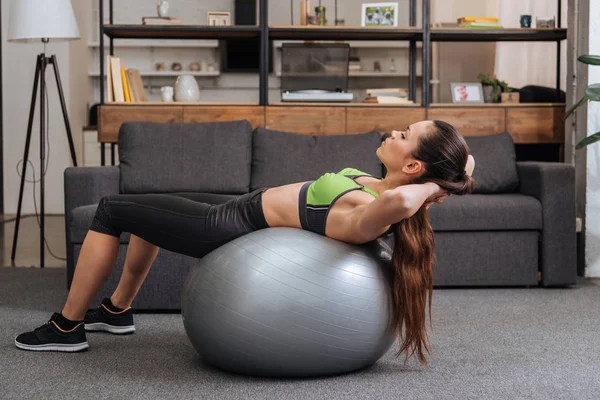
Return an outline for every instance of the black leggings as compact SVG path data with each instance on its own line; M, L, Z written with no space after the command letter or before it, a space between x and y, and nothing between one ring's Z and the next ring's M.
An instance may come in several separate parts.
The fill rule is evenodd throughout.
M194 194L184 194L178 195L166 194L113 195L102 198L99 204L90 230L118 237L124 232L129 232L161 248L178 253L199 258L222 245L245 234L268 227L262 208L262 193L267 189L260 189L218 205L213 205L193 200Z

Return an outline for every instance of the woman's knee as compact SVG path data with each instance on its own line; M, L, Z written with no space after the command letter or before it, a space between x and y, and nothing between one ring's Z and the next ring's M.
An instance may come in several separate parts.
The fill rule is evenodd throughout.
M96 210L94 218L90 229L94 231L118 237L121 235L121 231L115 227L113 221L111 217L112 213L112 205L111 196L104 196L100 201Z

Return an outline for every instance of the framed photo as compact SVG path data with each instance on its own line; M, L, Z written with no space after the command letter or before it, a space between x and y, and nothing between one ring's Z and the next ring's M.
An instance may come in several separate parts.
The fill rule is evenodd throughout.
M362 3L362 11L361 26L365 27L374 26L398 26L398 15L399 7L397 2L388 2L384 3Z
M227 26L231 25L231 12L207 12L207 25L212 26Z
M484 103L483 91L481 83L478 82L474 83L451 83L451 89L452 99L453 103Z

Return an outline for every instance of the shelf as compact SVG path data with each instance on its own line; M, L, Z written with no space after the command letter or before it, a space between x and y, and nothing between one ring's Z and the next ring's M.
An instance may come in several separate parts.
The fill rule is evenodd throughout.
M181 25L104 25L104 32L109 38L147 39L219 39L258 38L260 34L260 28L257 26L225 26L191 25Z
M404 107L420 108L423 106L421 104L413 103L401 104L403 103L387 104L364 103L354 102L348 103L342 102L338 103L334 102L271 102L268 106L285 107Z
M102 106L220 106L218 107L229 106L241 107L248 106L259 106L259 103L247 102L244 103L240 102L172 102L150 101L144 102L105 102Z
M483 29L475 28L431 28L431 41L461 42L500 41L552 41L565 40L567 36L567 29L563 28L555 29L548 28L544 29L526 28Z
M154 48L158 47L175 48L217 48L219 45L217 40L188 40L180 42L169 40L151 40L129 39L124 39L113 43L114 48ZM99 42L89 42L87 47L94 48L99 48L100 46ZM105 40L104 47L107 48L110 46L108 40Z
M190 75L198 77L213 77L220 76L221 72L219 71L210 72L198 71L141 71L140 74L143 77L176 77L180 75ZM89 72L89 76L95 77L99 77L99 73L97 70L93 72Z
M567 105L564 103L468 103L470 104L462 103L433 103L429 106L432 108L478 108L495 107L513 108L536 107L564 107Z
M343 43L349 44L351 48L356 49L398 49L409 50L409 42L403 40L399 41L360 41L344 40ZM283 43L303 43L305 40L287 40L283 41L279 40L273 41L274 48L281 49ZM332 41L324 41L318 40L312 42L316 43L332 43ZM417 48L422 48L422 42L417 42L416 45Z
M409 77L409 73L402 73L382 72L364 71L356 72L350 71L348 74L349 77L370 78L398 77ZM287 76L301 76L305 77L313 75L317 77L322 77L326 74L322 73L307 73L303 74L290 74ZM281 72L276 72L275 76L280 77L282 76ZM340 76L336 73L332 73L331 76ZM417 74L417 78L421 77Z
M300 39L307 40L409 40L422 40L422 29L415 27L381 27L373 28L342 26L328 26L310 25L306 26L296 25L297 26L269 26L269 38L275 40L283 40L287 39L296 40Z

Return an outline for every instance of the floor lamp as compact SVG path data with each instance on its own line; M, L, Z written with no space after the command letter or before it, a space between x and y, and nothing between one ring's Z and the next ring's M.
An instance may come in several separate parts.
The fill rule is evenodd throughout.
M36 99L39 86L40 124L40 240L40 265L44 268L44 177L45 157L46 107L45 103L47 95L45 73L48 66L52 64L55 76L73 164L77 166L76 157L65 100L60 78L56 56L46 57L45 46L50 40L59 41L79 39L79 32L72 5L70 0L13 0L10 14L8 34L8 41L21 42L42 41L45 51L37 56L31 103L30 107L20 186L17 215L11 257L13 264L15 259L27 164L31 139L33 121L35 113Z

